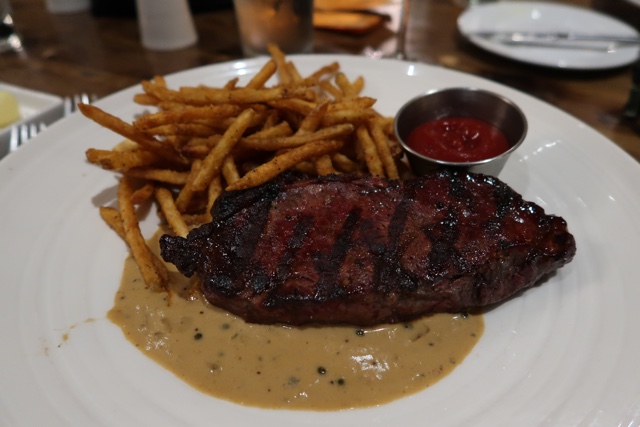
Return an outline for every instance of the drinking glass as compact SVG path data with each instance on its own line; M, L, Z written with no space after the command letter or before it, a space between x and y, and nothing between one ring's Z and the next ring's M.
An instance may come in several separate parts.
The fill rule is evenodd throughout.
M141 40L144 47L151 50L165 51L185 48L197 44L198 36L187 0L137 0L136 4Z
M267 47L268 43L274 43L285 53L308 53L312 51L313 45L313 0L234 0L235 11L240 33L242 49L245 56L250 57L267 53Z

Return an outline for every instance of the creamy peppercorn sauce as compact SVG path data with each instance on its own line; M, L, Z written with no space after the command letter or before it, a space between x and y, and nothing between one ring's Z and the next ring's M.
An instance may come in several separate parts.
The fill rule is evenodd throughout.
M166 293L157 293L146 289L136 264L130 256L125 262L122 282L109 315L110 320L120 327L128 340L149 357L201 392L240 404L258 407L307 410L338 410L380 405L425 389L450 373L468 354L481 337L484 327L482 315L463 315L441 314L425 317L414 322L363 328L351 326L293 327L281 325L262 325L246 323L240 318L205 302L193 289L189 280L172 270L172 295L168 304ZM158 242L157 235L150 242Z

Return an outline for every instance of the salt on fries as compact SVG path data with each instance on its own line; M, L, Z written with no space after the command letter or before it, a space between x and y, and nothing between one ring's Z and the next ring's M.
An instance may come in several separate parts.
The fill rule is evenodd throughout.
M173 233L185 237L190 228L212 220L209 211L222 192L255 187L290 169L320 175L343 173L367 174L398 179L401 151L391 131L391 119L381 116L373 107L377 99L360 95L366 81L360 76L351 81L336 62L324 66L304 78L277 46L269 46L270 59L244 87L239 87L237 77L218 88L204 86L169 88L163 76L142 82L143 93L134 95L134 102L157 110L128 123L92 105L80 104L79 109L86 117L124 137L126 141L109 150L87 149L88 162L122 175L118 192L118 208L102 207L99 212L104 221L127 243L148 287L155 290L166 290L168 277L165 265L151 252L140 231L137 206L155 199L159 213ZM274 76L279 82L272 87L265 86Z

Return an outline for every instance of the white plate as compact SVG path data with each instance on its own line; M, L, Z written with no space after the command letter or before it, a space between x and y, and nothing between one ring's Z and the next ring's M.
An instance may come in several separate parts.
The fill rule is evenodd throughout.
M5 127L0 129L0 159L8 153L11 130L11 126L16 125L33 123L37 124L42 123L50 124L59 119L63 116L63 101L60 97L50 94L36 91L0 82L0 91L12 93L18 102L19 106L20 120Z
M485 314L486 331L475 349L451 375L425 391L380 407L339 412L310 413L302 411L264 410L236 405L197 392L136 350L106 317L119 284L126 247L100 219L97 206L114 202L116 176L84 162L84 152L88 147L111 148L121 138L76 113L56 123L23 148L0 162L0 237L0 270L2 274L0 369L0 425L97 426L213 425L220 426L410 426L414 425L453 426L589 426L637 425L640 420L640 322L638 274L640 165L599 133L559 110L515 90L476 77L426 65L359 57L310 55L291 57L305 75L335 60L351 79L363 74L366 95L378 98L378 111L392 116L403 103L424 90L455 86L472 86L497 92L517 102L529 119L530 131L523 145L514 154L500 176L528 199L565 218L576 237L578 249L575 260L547 282ZM243 83L262 66L264 58L195 69L167 77L169 86L204 84L219 85L238 75ZM134 87L98 101L97 106L128 121L144 109L131 101L140 88ZM157 226L155 218L146 224L145 234Z
M614 51L606 52L607 44L592 43L598 49L507 45L499 41L469 34L480 31L532 31L569 32L631 36L638 35L637 31L629 25L611 17L586 9L573 6L541 2L509 1L481 5L469 8L458 17L458 27L460 32L476 45L494 53L516 60L543 66L581 70L589 70L613 68L623 66L638 60L640 48L636 46L617 46Z

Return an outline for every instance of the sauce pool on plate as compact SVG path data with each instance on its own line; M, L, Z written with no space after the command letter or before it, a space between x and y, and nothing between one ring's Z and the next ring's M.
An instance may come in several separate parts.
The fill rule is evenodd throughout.
M175 270L171 270L172 288L171 304L167 303L167 294L148 291L133 259L129 257L125 262L122 283L108 318L121 328L126 338L145 354L194 388L212 396L245 405L267 408L310 410L337 410L380 405L420 391L442 379L463 361L481 337L484 327L482 315L440 314L405 323L365 328L353 326L293 327L282 325L264 325L245 323L243 319L210 305L197 294L190 292L192 284ZM158 235L149 242L156 252Z
M437 160L452 162L475 162L495 157L509 150L509 144L503 132L491 124L483 120L469 117L445 117L428 121L415 128L409 135L407 145L418 153Z

